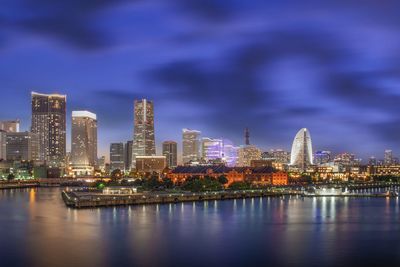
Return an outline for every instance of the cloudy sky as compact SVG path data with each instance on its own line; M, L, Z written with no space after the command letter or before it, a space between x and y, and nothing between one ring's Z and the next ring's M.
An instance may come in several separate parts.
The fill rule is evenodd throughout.
M24 130L30 127L30 91L48 93L56 92L68 94L68 118L72 110L85 109L98 113L100 154L107 154L109 143L131 139L133 124L133 99L146 97L155 101L156 137L158 145L165 139L181 140L181 129L186 127L201 130L205 136L229 138L239 145L243 143L243 129L249 126L253 143L265 149L276 148L290 148L293 137L300 128L307 127L311 133L315 149L328 149L335 152L352 151L364 159L372 154L381 158L384 149L390 148L400 155L400 2L393 0L278 1L208 0L134 0L71 0L65 1L43 0L0 0L0 119L21 118Z

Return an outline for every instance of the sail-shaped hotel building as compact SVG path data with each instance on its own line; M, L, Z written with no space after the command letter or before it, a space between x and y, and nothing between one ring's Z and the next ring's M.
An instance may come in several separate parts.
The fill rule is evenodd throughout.
M294 167L297 167L304 170L305 169L309 166L313 164L313 159L312 144L310 132L305 128L302 128L296 135L293 142L291 153L291 160L290 165Z

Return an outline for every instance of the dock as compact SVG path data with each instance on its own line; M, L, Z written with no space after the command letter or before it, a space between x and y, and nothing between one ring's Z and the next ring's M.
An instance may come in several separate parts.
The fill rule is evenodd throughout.
M296 192L273 192L266 190L227 191L193 193L186 192L182 193L157 193L149 192L126 195L105 195L101 193L69 191L64 190L61 194L66 206L79 209L84 208L90 208L114 206L134 205L153 204L161 204L185 202L208 201L221 200L238 199L249 198L266 197L270 196L277 197L287 195L300 195Z

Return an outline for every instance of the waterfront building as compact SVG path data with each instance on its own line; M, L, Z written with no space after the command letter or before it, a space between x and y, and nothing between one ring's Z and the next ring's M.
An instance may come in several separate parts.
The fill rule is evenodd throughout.
M118 169L122 171L124 171L125 166L124 157L124 144L122 143L112 143L110 146L110 171L113 171Z
M32 115L31 131L39 136L39 160L45 162L50 166L59 166L63 164L66 156L66 96L58 94L44 94L33 92L31 93Z
M124 158L125 164L125 169L126 171L130 171L132 166L132 156L133 150L132 152L133 146L133 142L134 141L130 140L126 142L124 148L125 160Z
M288 175L286 172L278 171L271 167L230 167L222 165L203 165L201 166L179 166L167 174L167 177L171 179L175 183L183 182L190 177L196 176L202 178L208 176L216 179L221 176L225 176L228 181L228 185L234 182L249 182L258 185L288 185Z
M20 120L16 119L18 120L12 120L0 121L0 130L7 132L19 132L20 130Z
M321 165L326 164L332 161L332 155L331 151L316 151L314 155L314 164L317 165Z
M73 111L72 114L71 142L71 155L72 171L74 175L93 175L97 159L97 115L88 111Z
M152 172L160 173L165 169L167 164L165 156L137 156L136 161L136 168L137 172L142 173L154 173Z
M303 170L305 170L308 166L313 165L313 159L312 144L310 132L305 128L302 128L296 135L293 142L291 153L291 158L290 165L299 168Z
M6 159L10 161L37 161L39 158L38 152L39 150L38 135L34 133L28 132L11 132L6 134Z
M361 161L361 159L357 159L355 155L355 154L344 152L346 153L341 153L336 155L334 158L334 164L344 168L351 167L356 167L360 165Z
M154 126L154 107L153 102L146 99L140 100L134 100L134 132L133 136L132 159L132 168L136 168L136 156L151 156L156 155L155 141Z
M166 158L166 163L169 168L175 168L177 165L177 143L173 141L164 141L162 145L162 152L163 154Z
M384 165L392 165L393 161L393 154L392 150L387 149L387 150L384 151Z
M201 157L200 154L200 138L201 132L196 130L187 129L183 129L182 132L182 159L184 164L190 163L191 162L195 162L199 161Z
M101 156L101 157L97 159L97 165L100 171L104 173L105 171L106 173L106 160L105 156Z

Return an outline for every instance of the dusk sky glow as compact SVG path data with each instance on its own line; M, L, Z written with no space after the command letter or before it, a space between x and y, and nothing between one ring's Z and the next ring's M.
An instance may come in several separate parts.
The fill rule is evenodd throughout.
M203 136L230 139L238 146L244 143L244 127L250 128L251 142L266 150L273 148L289 149L297 131L304 127L310 129L314 150L331 150L336 153L347 151L355 153L364 159L372 155L382 159L384 149L393 149L395 155L400 155L400 2L392 0L279 1L205 0L133 1L123 0L71 0L67 1L41 0L24 0L0 1L0 74L1 106L0 119L21 119L22 129L29 130L31 119L30 91L67 94L68 140L67 150L70 150L70 124L72 110L88 110L97 114L99 129L99 156L107 155L110 142L125 142L133 137L133 100L139 98L154 100L157 153L161 154L160 143L166 140L176 140L181 151L182 127L202 130Z

